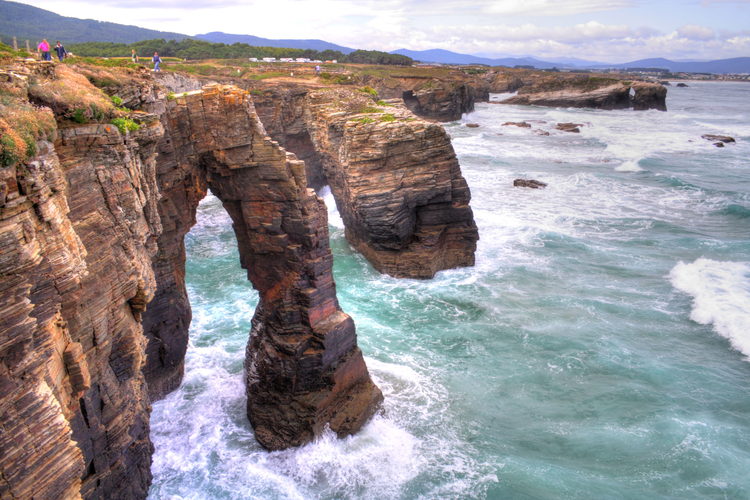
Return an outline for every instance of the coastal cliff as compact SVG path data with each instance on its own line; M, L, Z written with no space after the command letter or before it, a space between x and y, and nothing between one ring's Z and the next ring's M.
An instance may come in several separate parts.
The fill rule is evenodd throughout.
M308 180L315 189L328 184L345 225L347 240L381 272L397 277L431 278L440 270L473 265L478 233L470 206L470 193L449 138L442 126L418 118L398 99L382 100L361 89L294 86L281 88L267 87L252 92L260 117L273 137L283 145L306 159Z
M145 498L149 486L152 445L149 439L150 399L160 397L179 384L190 316L184 285L184 235L194 222L197 203L209 187L221 199L234 222L242 263L260 296L249 340L246 367L249 417L259 441L270 450L308 442L327 425L341 436L357 431L376 410L383 395L371 381L357 345L353 320L339 308L332 276L325 207L307 186L303 163L277 145L266 134L245 91L217 85L172 100L145 73L131 72L119 86L129 104L140 103L149 111L129 114L136 126L128 129L100 121L119 114L106 95L72 70L47 63L18 64L0 73L3 93L12 96L12 106L1 108L4 139L0 183L0 334L0 496L4 498Z

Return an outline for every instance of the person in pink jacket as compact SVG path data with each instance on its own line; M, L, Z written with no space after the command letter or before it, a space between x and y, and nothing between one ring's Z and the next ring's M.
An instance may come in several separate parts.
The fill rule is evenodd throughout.
M39 44L37 48L38 50L41 54L41 59L45 61L51 61L50 50L50 46L46 39L43 39Z

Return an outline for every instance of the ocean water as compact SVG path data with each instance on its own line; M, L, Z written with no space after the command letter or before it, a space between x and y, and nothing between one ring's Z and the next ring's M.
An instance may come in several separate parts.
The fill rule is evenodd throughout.
M446 124L473 195L472 204L480 234L476 267L442 272L430 281L400 280L380 275L346 244L340 219L327 193L335 276L342 308L356 320L359 342L373 377L385 394L384 410L357 435L341 440L329 434L304 447L272 453L261 450L247 421L242 373L244 349L257 296L241 271L230 221L215 198L209 196L201 205L197 225L188 236L188 283L194 314L184 382L178 390L154 405L151 426L155 447L151 499L748 499L750 490L750 83L690 83L690 88L670 88L667 113L540 108L485 103L458 122ZM732 135L738 142L719 149L699 136L708 133ZM514 188L511 181L519 176L549 183L543 190ZM580 135L553 129L557 122L583 123ZM532 128L503 127L504 122L526 120Z

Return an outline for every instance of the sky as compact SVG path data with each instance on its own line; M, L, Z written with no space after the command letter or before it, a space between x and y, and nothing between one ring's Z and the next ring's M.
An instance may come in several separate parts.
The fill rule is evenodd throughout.
M22 2L67 16L113 22L192 35L214 31L279 39L320 39L354 48L389 51L401 48L420 50L440 48L456 52L490 56L531 56L550 59L575 58L616 63L651 57L663 57L675 60L703 60L750 56L750 0L362 0L67 0L33 0Z

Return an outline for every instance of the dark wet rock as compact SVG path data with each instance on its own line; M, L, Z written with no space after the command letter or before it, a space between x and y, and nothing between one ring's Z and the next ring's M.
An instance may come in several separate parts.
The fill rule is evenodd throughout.
M574 133L580 133L580 127L584 126L582 124L567 122L565 123L557 123L555 128L562 131Z
M736 142L734 138L729 136L710 134L705 134L700 137L709 141L715 141L726 144L729 143L734 143Z
M515 126L521 128L531 128L531 124L528 123L524 121L522 122L506 122L501 125L504 126Z
M467 122L466 127L471 128L477 128L481 126L477 123L468 123Z
M548 183L546 183L532 179L515 179L513 182L514 187L525 187L529 188L538 189L546 187Z
M549 136L550 134L550 132L539 129L538 129L534 131L535 133L536 134L542 136Z
M682 83L678 83L677 82L676 87L684 88L688 87L688 85L684 83L680 82Z
M725 147L724 143L722 142L717 142L713 144L714 146L722 148Z

